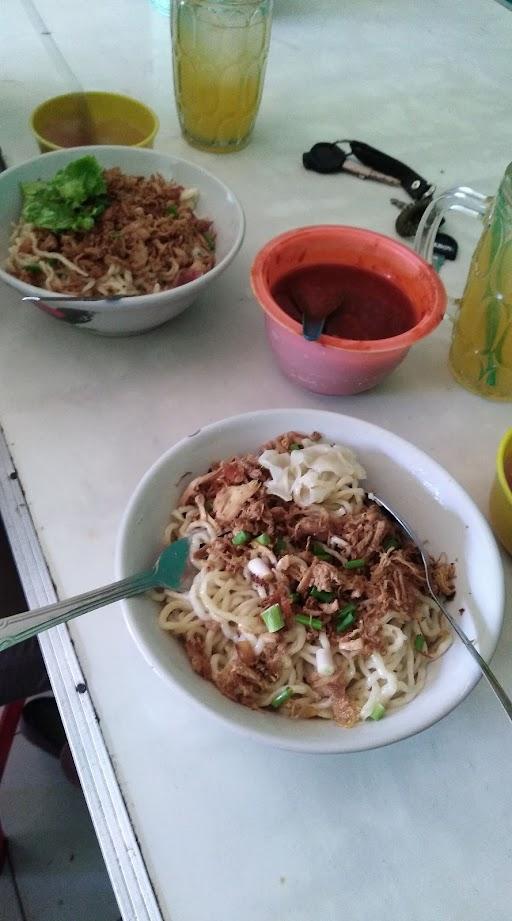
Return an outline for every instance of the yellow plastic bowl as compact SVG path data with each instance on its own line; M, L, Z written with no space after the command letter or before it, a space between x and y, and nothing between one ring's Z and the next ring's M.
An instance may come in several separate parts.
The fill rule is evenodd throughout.
M148 107L132 97L106 92L86 92L66 94L51 98L38 106L30 116L30 125L39 147L43 153L64 148L98 144L105 145L118 145L151 148L159 128L158 116Z
M512 555L512 490L505 473L505 466L508 465L508 471L512 470L512 427L504 434L498 449L496 461L496 472L490 495L490 515L491 523L496 535L508 552Z

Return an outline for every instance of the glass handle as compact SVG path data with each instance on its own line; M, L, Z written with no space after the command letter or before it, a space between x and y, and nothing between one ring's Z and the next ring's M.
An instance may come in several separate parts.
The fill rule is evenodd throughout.
M493 201L492 196L486 196L468 187L461 186L448 190L435 198L426 209L418 226L414 242L414 247L418 254L431 264L434 264L434 256L433 252L436 236L442 220L447 212L454 211L472 216L485 217ZM458 302L450 297L451 307L447 311L447 317L453 321L458 307Z
M434 198L425 211L419 224L415 238L414 247L420 256L432 265L433 259L433 249L436 235L443 218L448 211L454 211L475 216L484 216L493 198L466 187L455 187Z

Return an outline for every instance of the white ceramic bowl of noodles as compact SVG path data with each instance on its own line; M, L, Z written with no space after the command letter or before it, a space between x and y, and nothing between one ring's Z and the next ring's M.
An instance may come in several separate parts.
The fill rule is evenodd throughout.
M19 292L21 296L40 296L43 301L35 305L53 317L96 333L113 336L139 333L161 325L185 310L230 263L240 248L244 236L245 222L241 204L227 186L207 171L198 166L176 157L148 149L114 146L92 146L60 150L40 156L0 173L0 278ZM200 217L210 218L213 222L216 234L216 265L204 275L179 287L158 293L129 297L118 302L98 301L66 301L64 296L61 303L44 303L44 289L23 282L4 270L12 228L19 218L22 203L20 183L53 177L57 171L85 154L93 154L104 168L119 167L125 174L148 176L159 172L167 179L173 179L183 186L199 189L199 198L195 213ZM20 308L31 309L30 305L20 304Z
M263 411L222 420L200 430L169 449L144 476L131 499L120 528L116 559L117 577L122 578L149 566L161 550L163 530L182 490L190 478L206 471L213 461L254 450L279 433L289 430L321 432L326 438L354 449L368 473L367 486L382 496L407 519L423 539L428 540L431 553L445 552L457 565L457 594L449 608L454 612L465 608L459 621L484 657L490 659L501 631L504 603L504 577L499 551L486 520L459 484L437 463L413 445L386 430L356 418L321 411L292 409ZM455 640L444 656L429 665L426 684L415 699L376 722L370 720L345 730L329 720L292 720L279 713L250 710L223 697L213 684L194 674L181 644L158 627L158 604L141 596L123 602L127 626L149 666L168 682L170 691L179 690L233 727L271 745L304 752L335 753L369 749L403 739L435 723L459 704L478 682L481 673L461 643Z

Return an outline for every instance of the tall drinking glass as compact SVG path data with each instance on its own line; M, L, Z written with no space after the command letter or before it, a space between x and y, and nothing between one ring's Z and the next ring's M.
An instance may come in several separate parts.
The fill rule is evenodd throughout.
M449 362L453 374L459 383L473 392L495 400L512 401L512 163L508 166L495 198L491 198L466 187L458 187L445 192L433 201L426 210L418 228L415 245L420 254L430 261L434 239L444 215L451 210L481 216L484 223L484 228L471 262L469 273L461 300L457 304Z
M239 150L247 144L251 136L261 99L270 37L273 0L173 0L171 21L175 96L183 136L193 146L218 153Z

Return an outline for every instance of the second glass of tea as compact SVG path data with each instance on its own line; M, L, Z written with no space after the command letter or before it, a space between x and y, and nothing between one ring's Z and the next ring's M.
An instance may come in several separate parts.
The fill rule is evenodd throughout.
M415 244L420 255L431 261L435 236L445 213L453 210L482 217L484 226L478 245L473 255L463 295L457 303L449 362L450 368L456 380L470 391L494 400L512 401L512 163L507 168L495 198L491 198L466 187L458 187L445 192L433 201L426 210L418 228Z
M175 96L182 133L190 144L201 149L221 153L239 150L249 143L261 100L270 36L273 0L173 0L171 21Z

